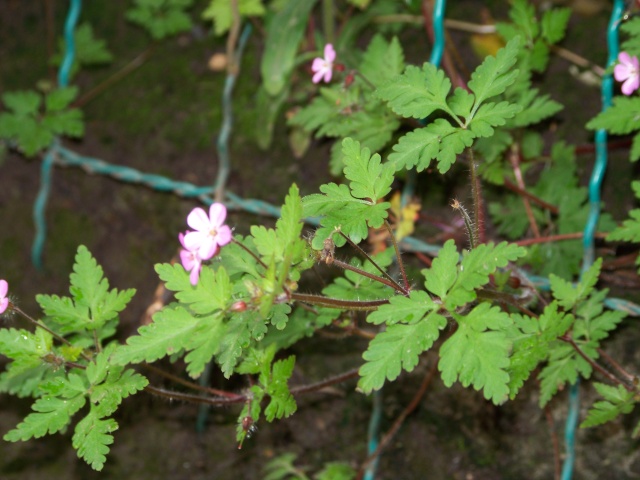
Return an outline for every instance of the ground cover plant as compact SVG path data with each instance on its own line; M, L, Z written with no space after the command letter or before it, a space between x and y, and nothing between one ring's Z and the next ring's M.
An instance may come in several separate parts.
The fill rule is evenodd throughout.
M5 154L40 160L44 186L56 162L196 198L205 205L192 207L169 239L178 253L172 262L157 258L155 268L162 297L149 322L124 337L121 322L136 290L111 288L99 257L83 245L76 246L67 295L42 293L35 296L42 313L27 312L14 295L13 280L19 273L0 270L0 352L8 359L0 378L0 390L29 402L31 409L3 438L10 443L68 432L77 456L98 472L107 468L119 425L118 411L132 396L149 395L200 405L232 408L236 418L233 444L242 449L270 425L297 415L301 396L355 380L346 394L373 398L368 448L358 458L323 458L310 468L289 452L264 461L263 478L333 479L376 478L379 458L438 377L444 388L469 388L476 403L502 407L527 395L548 415L569 398L564 444L549 440L549 471L557 478L571 478L575 461L574 431L580 411L576 397L581 388L593 393L579 421L581 429L632 419L629 442L640 434L634 406L640 400L635 363L626 363L607 347L607 340L640 310L634 302L611 296L605 280L620 251L640 242L640 210L613 216L599 197L607 155L607 133L624 136L619 145L630 146L629 161L640 159L637 91L640 85L640 25L635 4L615 1L610 15L608 59L603 68L561 47L573 14L571 7L542 7L524 0L515 0L497 23L448 22L450 26L473 31L480 55L468 72L442 31L447 17L444 2L252 0L134 0L125 17L149 34L144 53L99 84L83 89L73 83L85 68L113 62L113 54L88 23L77 24L81 1L70 1L64 40L48 59L58 71L57 82L2 93L0 136ZM224 38L225 52L211 57L212 68L225 70L215 174L206 185L175 181L73 153L74 142L91 127L81 107L131 75L166 39L199 29L203 21L209 35ZM233 134L233 105L247 41L255 29L264 37L259 63L260 83L247 102L255 105L255 143L269 152L280 136L286 137L292 163L320 142L329 143L324 167L334 178L303 193L295 182L277 207L233 194L229 185L235 158L229 142ZM550 129L561 111L567 124L575 120L559 99L543 89L545 72L556 53L579 64L578 81L602 83L602 111L578 127L594 131L596 159L591 177L577 158L580 150ZM292 379L306 347L324 335L361 339L358 363L314 383L294 386ZM379 435L381 393L403 381L415 391L384 435ZM429 61L410 62L403 35L408 24L425 25L432 46ZM41 211L48 195L45 188L36 202L33 261L39 264L46 235ZM231 210L276 214L275 222L256 215L247 226L229 222ZM424 224L430 209L447 207L449 224ZM433 200L428 193L456 177L456 193ZM401 478L419 478L425 472L396 473ZM211 384L212 370L220 373L220 383ZM630 186L640 199L640 182Z

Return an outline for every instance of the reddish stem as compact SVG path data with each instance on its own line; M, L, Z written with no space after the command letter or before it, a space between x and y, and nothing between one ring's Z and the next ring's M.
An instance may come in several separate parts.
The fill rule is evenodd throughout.
M583 232L577 232L575 233L561 234L557 235L553 235L531 239L527 239L515 242L513 242L517 245L522 246L526 246L535 244L546 243L565 240L570 240L579 239L583 237ZM606 238L607 234L603 233L596 233L595 236L597 238Z
M524 180L520 166L520 155L518 142L511 147L509 157L518 186L522 191L526 191ZM535 219L529 200L525 195L522 198L528 220L533 233L534 237L539 238L540 234L539 228Z
M365 471L371 462L375 460L387 446L393 438L409 414L413 412L420 402L426 391L436 372L437 363L435 361L425 376L418 390L411 401L399 416L394 423L381 440L377 448L361 465L356 478L360 480L362 479Z

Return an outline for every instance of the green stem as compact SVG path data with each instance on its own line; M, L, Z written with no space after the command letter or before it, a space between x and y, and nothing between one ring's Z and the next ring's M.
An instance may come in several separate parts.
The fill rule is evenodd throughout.
M323 0L323 27L327 43L334 43L334 0Z
M112 75L72 103L72 106L78 108L92 100L95 97L111 86L124 78L138 68L144 64L146 60L150 57L156 45L152 44L121 69Z

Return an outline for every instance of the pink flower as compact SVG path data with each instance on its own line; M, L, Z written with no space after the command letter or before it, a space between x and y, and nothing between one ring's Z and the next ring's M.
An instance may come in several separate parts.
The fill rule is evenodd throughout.
M187 251L196 253L200 261L207 260L213 257L221 246L228 244L231 240L231 229L224 223L227 211L225 206L220 203L213 203L210 207L208 217L204 210L198 207L193 209L187 218L188 225L196 231L188 231L184 237L183 245Z
M4 313L6 310L9 304L9 300L7 296L8 290L8 283L6 280L2 279L0 281L0 314Z
M311 68L314 73L312 79L313 83L319 83L321 79L326 83L330 82L332 77L333 63L336 57L336 53L332 45L333 44L327 44L324 49L324 58L315 58Z
M614 76L617 81L623 82L621 90L624 95L630 95L640 87L640 67L638 58L635 56L631 57L627 52L621 52L618 57L619 62L614 69Z
M184 248L180 253L181 262L186 271L190 272L190 283L195 286L198 283L200 271L202 267L202 261L197 252L188 248L185 243L185 235L180 232L179 237L180 242Z

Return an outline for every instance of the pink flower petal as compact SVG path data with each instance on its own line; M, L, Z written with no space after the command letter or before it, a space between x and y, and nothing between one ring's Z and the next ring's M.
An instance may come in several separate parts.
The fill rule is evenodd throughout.
M203 260L208 260L214 256L217 252L217 245L215 241L211 237L207 237L207 241L204 242L200 247L197 252L198 256Z
M332 69L328 69L324 76L324 82L328 83L331 81L332 75Z
M191 269L190 278L190 283L195 286L198 282L201 268L201 264L198 264L192 271Z
M331 43L325 45L324 52L324 57L327 62L331 63L335 60L336 56L336 54L335 50L332 45Z
M4 313L7 308L9 303L9 299L6 297L5 297L0 300L0 314Z
M614 77L617 81L621 82L625 80L629 77L629 69L627 65L621 64L617 64L614 68Z
M201 245L207 241L208 234L204 232L198 231L191 231L186 233L184 237L184 241L183 245L185 249L190 251L194 251L199 249Z
M626 52L625 53L624 51L619 54L618 59L622 64L631 64L631 59L630 55Z
M192 270L195 264L195 258L193 253L186 250L181 250L180 253L181 264L186 271L188 271Z
M190 213L187 218L187 222L189 226L195 230L204 232L208 231L210 227L210 223L209 218L206 213L202 208L196 207Z
M324 75L324 71L320 70L314 74L312 78L312 82L316 84L320 82Z
M223 204L219 203L214 203L210 206L209 213L210 224L217 226L219 226L223 224L226 218L227 210Z
M231 241L232 235L231 228L226 225L223 225L217 229L218 234L216 238L217 243L219 246L223 246L227 244Z
M631 75L623 84L621 88L622 93L627 96L632 94L636 90L637 90L640 85L640 77L637 75Z
M325 60L321 58L315 58L312 64L311 68L313 72L317 72L322 71L325 67Z
M0 298L2 298L6 297L8 290L8 283L6 280L2 279L1 281L0 279Z

